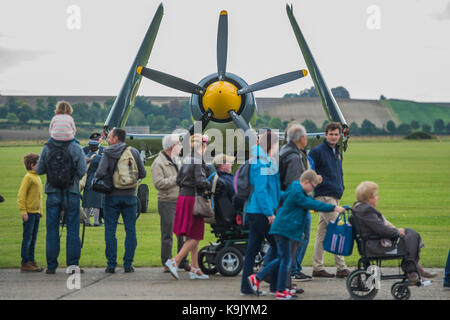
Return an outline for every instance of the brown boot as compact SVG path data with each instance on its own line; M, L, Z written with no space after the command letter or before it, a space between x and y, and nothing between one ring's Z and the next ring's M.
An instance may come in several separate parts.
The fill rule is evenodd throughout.
M419 277L417 273L415 272L410 272L412 273L408 273L409 286L413 286L414 285L419 281Z
M426 278L433 278L437 276L437 274L435 273L430 273L424 270L422 266L419 264L417 264L417 268L421 276L421 277Z
M37 268L38 270L35 271L37 272L41 272L45 269L40 267L39 266L36 262L31 262L33 266Z
M20 267L21 272L37 272L41 271L41 270L33 265L32 262L29 261L25 263Z
M345 270L337 271L336 276L338 278L346 278L349 274L350 276L351 271L348 269L343 269Z
M329 278L333 278L336 276L333 274L329 273L325 270L320 270L322 271L313 271L312 277L316 277Z

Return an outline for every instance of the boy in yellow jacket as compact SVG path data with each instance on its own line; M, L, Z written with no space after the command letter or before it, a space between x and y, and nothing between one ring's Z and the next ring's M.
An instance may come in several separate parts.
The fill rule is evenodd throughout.
M38 266L34 259L35 246L39 225L40 219L42 216L42 205L43 189L42 182L39 176L36 172L36 166L39 158L39 154L29 153L24 156L24 164L27 171L22 181L19 191L17 200L19 209L22 216L23 224L23 239L21 249L22 264L21 269L22 272L40 272L44 270Z

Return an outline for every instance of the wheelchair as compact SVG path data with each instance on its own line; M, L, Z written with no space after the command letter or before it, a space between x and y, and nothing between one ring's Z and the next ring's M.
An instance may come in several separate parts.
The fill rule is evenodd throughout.
M380 287L379 280L401 280L392 284L391 291L392 296L397 300L408 300L411 295L407 273L403 271L401 267L404 261L405 256L404 251L397 238L391 240L398 243L396 252L391 254L387 253L383 255L372 255L366 249L366 240L379 240L382 238L377 235L371 235L365 239L361 238L360 228L357 215L352 213L349 219L353 227L353 233L357 246L360 257L357 267L347 278L346 283L347 290L352 298L358 300L371 300L376 296ZM399 260L399 274L387 275L382 274L381 269L382 262L389 260ZM416 268L415 272L419 275L419 280L415 285L419 287L424 285L420 276L420 272Z
M243 263L248 241L248 235L249 231L248 226L244 224L244 219L241 206L230 200L227 195L225 182L219 178L217 182L216 191L213 198L213 206L215 214L214 218L210 219L205 219L205 222L211 224L211 231L215 236L218 242L212 243L200 249L198 256L198 261L200 269L206 274L211 275L219 272L222 276L230 277L238 275L243 267ZM263 242L260 250L255 259L255 270L261 268L264 260L264 256L269 247Z

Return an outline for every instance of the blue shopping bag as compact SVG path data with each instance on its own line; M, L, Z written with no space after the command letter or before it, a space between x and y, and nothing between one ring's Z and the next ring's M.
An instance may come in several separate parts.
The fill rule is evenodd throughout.
M341 218L340 214L335 221L328 223L325 237L323 242L323 246L324 250L334 254L344 256L348 256L352 254L353 246L353 226L347 221L346 217L346 213L343 214L344 220L344 224L339 224Z

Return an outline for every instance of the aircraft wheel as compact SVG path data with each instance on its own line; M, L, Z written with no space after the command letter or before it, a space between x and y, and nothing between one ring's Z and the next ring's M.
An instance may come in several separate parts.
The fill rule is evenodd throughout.
M140 213L146 213L148 209L149 195L149 189L147 184L140 184L138 188L137 196L139 200L140 204Z

